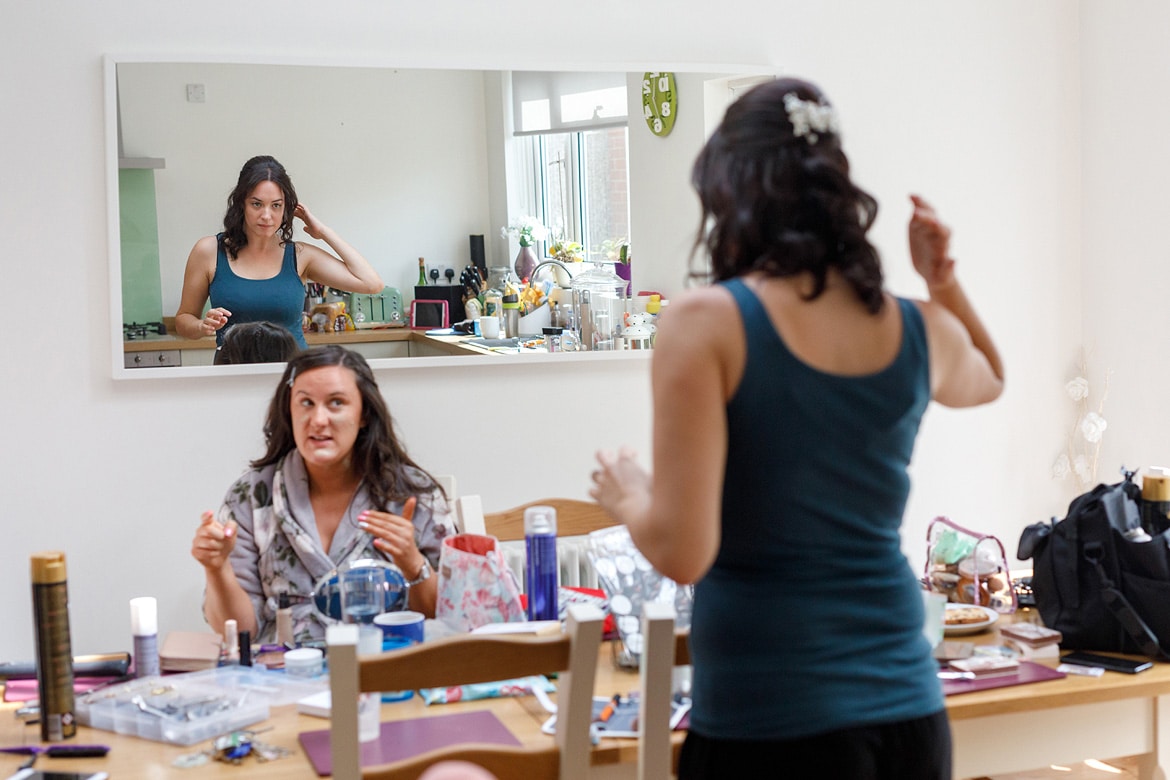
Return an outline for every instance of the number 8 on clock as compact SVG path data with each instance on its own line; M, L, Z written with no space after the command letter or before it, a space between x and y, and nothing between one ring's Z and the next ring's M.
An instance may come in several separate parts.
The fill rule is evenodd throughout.
M671 133L677 112L677 99L674 74L670 72L645 72L642 81L642 100L644 117L650 130L656 135L662 137Z

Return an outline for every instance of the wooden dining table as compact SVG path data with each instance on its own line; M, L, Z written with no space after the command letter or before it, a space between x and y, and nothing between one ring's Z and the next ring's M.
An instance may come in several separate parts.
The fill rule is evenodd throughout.
M1065 678L952 695L945 698L954 744L954 778L965 778L1038 769L1054 764L1071 764L1090 759L1105 759L1141 755L1141 778L1170 778L1170 663L1156 663L1149 669L1134 675L1108 671L1098 678L1069 674ZM1025 609L1003 617L986 632L969 638L981 644L1000 644L999 626L1014 621L1040 621L1034 610ZM1057 658L1034 661L1052 668L1060 664Z
M329 720L298 713L294 704L271 708L269 719L248 727L256 731L255 740L291 751L286 757L264 762L249 754L239 765L213 760L195 767L177 765L212 747L210 739L187 747L81 726L67 744L101 744L111 747L105 758L53 758L42 756L35 763L36 768L61 772L106 771L112 780L159 780L163 778L183 778L187 780L214 780L218 778L279 778L293 780L315 778L317 774L298 741L299 733L328 729ZM484 710L492 712L522 744L543 745L554 739L540 729L550 715L532 695L426 705L417 693L405 701L383 703L382 721L429 717ZM602 778L633 778L636 772L637 740L628 738L603 738L592 752L593 775ZM618 668L607 645L599 655L596 689L598 696L627 695L640 687L637 670ZM0 706L0 747L41 746L39 727L15 718L19 703L5 703ZM0 753L0 778L6 778L16 771L27 756Z
M1054 764L1143 754L1142 777L1170 776L1170 664L1158 664L1136 675L1107 672L1099 678L1069 675L1060 679L948 696L946 702L954 740L954 778L966 778L1034 769ZM175 763L210 748L210 741L184 747L80 726L71 744L101 743L112 748L106 758L39 758L36 767L60 771L107 771L113 780L159 780L164 777L203 780L232 777L308 779L318 776L296 739L301 732L328 729L328 720L298 713L294 704L273 708L269 719L253 726L258 740L289 750L291 755L264 763L249 755L240 766L213 760L193 768L179 768ZM549 715L533 696L488 699L426 706L417 694L405 701L383 704L383 721L489 710L524 744L543 744L552 739L539 728ZM636 773L637 740L605 738L591 752L592 776L600 778L634 778ZM635 691L640 687L637 671L617 667L607 646L599 654L596 694L606 698ZM15 717L16 703L0 705L0 746L41 745L38 726L24 724ZM23 761L24 756L0 754L0 777L9 777ZM996 626L973 639L982 643L999 642ZM684 736L677 731L674 741L677 750ZM1059 660L1047 659L1039 662L1054 667ZM1013 619L1029 619L1026 612Z

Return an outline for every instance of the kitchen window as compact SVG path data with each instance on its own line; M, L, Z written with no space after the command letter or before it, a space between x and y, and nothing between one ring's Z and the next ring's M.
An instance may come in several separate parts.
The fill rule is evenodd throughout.
M512 72L512 92L515 171L520 179L510 186L513 204L523 213L533 215L551 230L549 243L560 239L582 243L586 259L603 259L605 242L629 238L628 111L626 77L623 73Z
M601 257L604 242L629 236L628 130L624 127L578 132L544 134L524 136L516 139L521 152L518 156L527 186L522 189L522 210L536 216L551 230L550 242L559 238L582 243L587 260Z

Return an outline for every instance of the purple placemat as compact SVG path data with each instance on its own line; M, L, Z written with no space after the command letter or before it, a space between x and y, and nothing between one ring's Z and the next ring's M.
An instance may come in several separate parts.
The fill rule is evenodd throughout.
M28 679L24 680L5 680L3 700L7 702L24 702L37 699L39 694L37 679ZM124 678L98 677L74 677L74 688L75 694L83 694L101 686L113 682L122 682Z
M972 680L942 680L942 687L945 695L950 695L1002 687L1039 682L1048 680L1064 678L1066 674L1053 668L1025 661L1020 662L1018 675L991 676L984 678Z
M439 748L472 743L482 743L519 746L520 742L490 710L479 710L470 712L386 722L382 723L379 739L360 744L361 766L373 766L398 761ZM326 729L299 733L298 738L318 776L332 775L330 731Z

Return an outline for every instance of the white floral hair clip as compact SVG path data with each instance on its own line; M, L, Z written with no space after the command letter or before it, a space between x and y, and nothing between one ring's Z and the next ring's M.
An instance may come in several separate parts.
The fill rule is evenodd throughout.
M820 133L838 132L838 119L834 107L809 100L803 100L794 93L788 93L783 96L784 106L795 137L805 137L810 146L816 143Z

